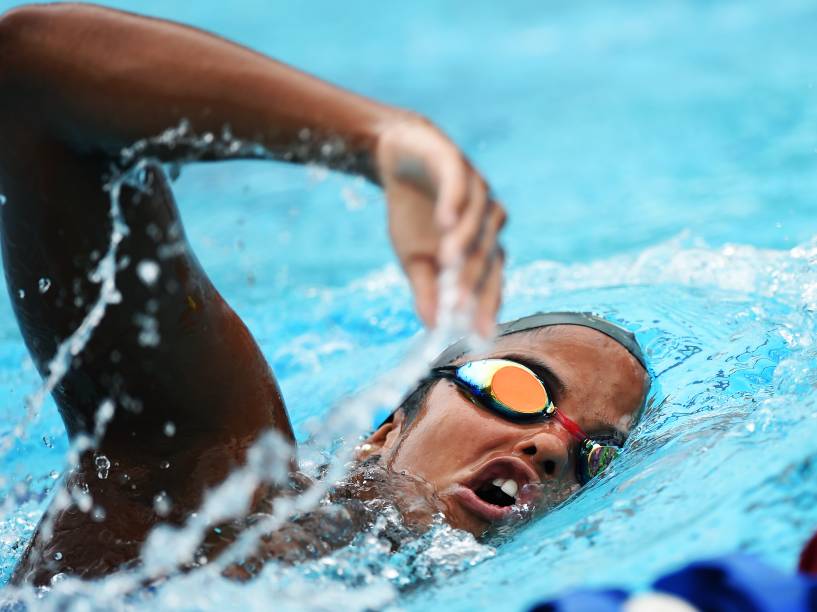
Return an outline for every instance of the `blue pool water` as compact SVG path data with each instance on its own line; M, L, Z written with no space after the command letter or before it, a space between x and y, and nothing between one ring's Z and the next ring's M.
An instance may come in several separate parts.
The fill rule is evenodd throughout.
M216 580L192 592L180 578L157 594L163 606L266 609L273 600L283 608L305 605L354 609L391 603L407 609L518 609L571 586L616 584L636 588L689 559L741 549L790 571L804 540L817 528L817 319L817 71L817 6L808 0L693 2L564 3L518 2L372 3L166 2L136 0L109 5L175 19L219 33L362 93L423 112L453 136L487 175L512 216L503 239L510 257L503 319L552 308L592 310L625 322L637 331L658 377L652 404L615 469L574 499L491 550L442 534L420 563L361 546L319 568L272 571L246 586ZM255 335L279 377L300 439L306 437L306 422L398 363L420 328L386 240L383 205L377 191L357 180L274 164L235 162L185 168L176 188L188 232L202 263ZM5 580L45 506L68 447L52 403L2 461L0 496L0 577ZM0 300L0 435L9 436L38 380L23 346L7 298ZM397 575L434 575L418 588L399 596L389 587ZM482 562L457 572L472 557Z

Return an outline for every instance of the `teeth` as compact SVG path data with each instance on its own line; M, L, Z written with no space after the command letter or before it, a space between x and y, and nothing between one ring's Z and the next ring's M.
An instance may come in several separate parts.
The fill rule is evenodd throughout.
M511 479L507 479L502 485L499 485L502 491L506 494L510 496L515 498L518 490L518 486L515 480Z
M492 481L492 484L497 487L501 488L506 481L505 479L497 478Z

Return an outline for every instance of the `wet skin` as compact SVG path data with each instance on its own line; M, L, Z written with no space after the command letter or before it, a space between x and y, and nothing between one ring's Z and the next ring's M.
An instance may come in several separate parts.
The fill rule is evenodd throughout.
M407 425L402 415L382 427L369 438L366 454L380 454L382 463L395 473L405 472L429 483L443 503L449 524L481 536L489 527L506 520L507 509L492 508L475 498L474 489L494 478L515 478L521 490L524 483L539 484L549 491L544 502L558 502L578 487L575 471L575 448L578 442L556 422L525 424L514 423L475 405L450 381L438 381L434 386L416 417ZM578 326L560 325L501 337L491 351L464 357L455 363L490 357L517 357L546 367L554 376L546 381L553 395L554 403L592 438L624 440L643 402L648 380L645 370L624 347L598 331Z
M0 194L0 244L7 287L24 342L43 377L59 346L78 328L100 296L100 285L88 276L110 244L110 196L103 188L113 169L122 165L122 149L187 122L193 134L217 143L225 129L251 147L232 150L232 142L202 149L173 141L149 141L142 153L161 162L212 161L247 157L316 164L365 177L382 187L389 210L389 229L395 251L412 286L418 313L428 323L434 323L439 269L455 260L462 263L458 286L477 303L477 326L491 328L499 303L503 260L496 240L506 215L487 184L454 143L421 116L350 93L240 46L189 27L93 6L64 4L20 7L0 16ZM39 526L14 572L12 583L47 584L56 573L95 578L137 561L144 538L158 522L183 523L199 506L204 494L245 461L246 452L260 434L273 429L294 444L290 422L276 380L250 332L213 285L187 242L168 178L157 163L139 189L124 187L119 202L129 232L118 247L116 285L122 299L111 305L52 393L70 439L95 432L100 404L111 401L117 406L94 450L84 453L64 478L68 489L87 490L100 512L86 512L74 505L51 507L53 534ZM147 284L138 273L138 263L147 260L158 265L158 281ZM144 343L141 335L146 318L158 328L160 343ZM104 454L112 465L104 478L98 476L94 453ZM158 513L153 499L166 494L172 502L170 514ZM47 293L38 291L41 277L51 281Z
M0 121L4 147L0 148L0 185L7 200L0 210L0 239L7 285L25 344L43 376L59 344L75 330L99 295L99 286L87 276L109 244L109 198L102 186L122 148L188 119L198 131L218 134L228 124L236 136L264 144L269 155L292 161L317 162L370 177L386 190L396 250L411 282L420 312L428 321L436 303L437 253L470 254L464 269L488 322L497 310L502 261L493 247L505 213L488 198L489 189L452 143L423 121L333 88L241 48L190 29L100 9L65 6L22 10L0 19ZM98 478L92 451L66 477L68 486L86 487L105 515L101 518L72 506L56 509L50 538L38 528L11 580L46 585L57 572L96 578L137 560L142 542L157 522L181 523L198 508L205 491L219 483L238 464L259 433L273 428L292 441L291 427L275 378L250 333L210 281L186 241L169 182L160 168L153 168L146 193L125 188L120 201L130 233L120 245L117 284L122 300L110 306L89 342L53 393L70 438L92 431L100 403L112 399L118 407L96 449L112 462L107 478ZM400 418L371 438L387 468L426 480L443 501L451 524L479 534L494 522L463 491L492 470L522 482L542 480L572 489L571 439L554 424L518 426L473 406L449 383L437 383L420 415L405 429ZM487 356L521 355L546 362L565 384L554 396L560 408L593 436L615 426L626 433L626 423L640 404L646 375L627 351L601 333L574 326L505 336ZM321 158L321 138L306 146L297 136L306 124L329 144L342 137L348 155L341 160ZM157 347L140 341L140 320L148 313L158 324L161 341ZM156 261L160 280L150 286L138 276L135 262ZM185 160L185 148L155 146L147 152L164 161ZM413 184L400 162L421 160L433 170ZM153 498L167 492L173 503L169 516L158 515ZM437 214L447 193L455 222ZM52 288L41 296L37 281L49 278ZM441 236L429 231L439 220Z

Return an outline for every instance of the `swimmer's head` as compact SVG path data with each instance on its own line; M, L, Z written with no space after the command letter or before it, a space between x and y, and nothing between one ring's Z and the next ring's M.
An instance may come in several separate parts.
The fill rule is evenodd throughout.
M555 419L516 422L482 405L449 379L431 378L414 391L385 423L376 430L361 448L360 458L375 458L393 473L404 473L429 482L442 502L449 524L480 535L493 525L507 521L520 506L550 506L563 500L580 486L581 477L577 472L580 441ZM498 340L489 351L468 354L466 344L457 343L442 354L435 365L456 365L480 359L507 359L527 366L542 380L559 412L578 425L590 438L604 444L622 445L644 406L650 382L642 352L631 333L598 317L577 313L548 313L520 319L500 326Z

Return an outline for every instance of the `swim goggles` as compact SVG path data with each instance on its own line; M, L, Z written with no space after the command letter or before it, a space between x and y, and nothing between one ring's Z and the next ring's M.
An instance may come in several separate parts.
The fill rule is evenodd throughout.
M520 423L542 422L553 418L579 442L576 448L576 475L578 482L582 485L603 471L618 454L620 450L619 446L593 440L573 421L563 414L553 403L545 384L531 369L517 362L504 359L486 359L470 362L457 366L445 366L433 368L429 377L450 380L465 392L474 403L498 414L508 420Z

